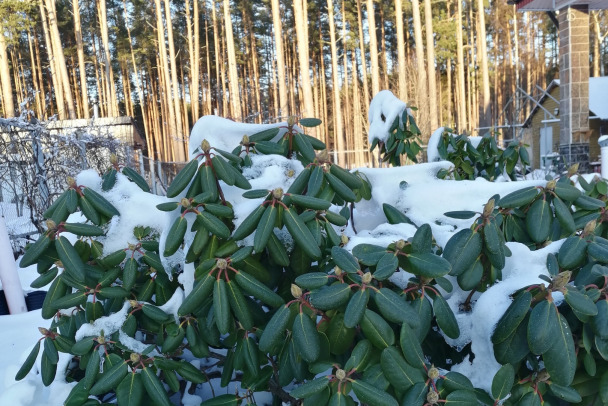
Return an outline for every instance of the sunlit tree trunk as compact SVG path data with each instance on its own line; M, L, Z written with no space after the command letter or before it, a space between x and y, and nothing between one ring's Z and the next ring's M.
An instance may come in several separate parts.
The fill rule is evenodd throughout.
M106 0L99 0L99 20L103 50L104 60L104 67L106 88L108 89L108 115L113 117L118 116L118 104L112 66L112 61L110 51L108 28L107 19Z
M82 29L80 16L79 1L77 0L72 0L73 6L74 25L77 49L80 83L80 95L78 96L81 101L84 118L86 119L90 118L87 81L86 76L86 70L84 58L84 52L82 34Z
M10 70L6 43L4 35L4 28L0 22L0 82L2 89L2 97L3 117L14 117L15 113L13 91L13 87L11 83Z
M363 27L361 5L361 0L357 0L358 33L359 34L358 41L359 43L361 63L363 88L363 97L365 109L363 117L363 121L366 128L367 126L367 112L369 111L370 97L368 85L368 77L366 61L365 43L363 31Z
M417 100L419 105L416 107L423 108L428 108L428 103L427 80L425 71L424 54L422 31L420 14L419 1L417 0L412 0L412 7L414 30L414 37L416 54L417 78Z
M435 64L434 41L432 22L432 17L431 0L424 0L425 8L425 26L426 36L427 70L428 81L430 122L431 130L434 130L439 127L437 114L438 112L436 74Z
M367 0L367 14L369 35L370 53L371 68L372 90L372 99L380 90L380 75L378 57L378 45L375 20L374 0Z
M277 70L277 77L279 96L279 116L289 116L287 88L285 81L285 64L282 40L282 27L279 0L271 0L274 35L275 40L274 44Z
M44 35L47 54L49 62L49 67L51 74L51 81L56 103L55 104L57 114L60 119L64 119L66 115L66 109L63 94L63 89L59 80L57 70L57 59L54 58L53 45L50 35L50 31L45 9L44 0L40 0L39 6ZM53 106L52 99L51 97L50 102L51 106Z
M307 34L308 14L307 16L306 0L293 0L296 31L298 53L297 58L299 63L300 73L300 87L302 91L303 103L301 113L303 117L312 117L314 114L314 106L310 75L309 48L309 43Z
M243 119L241 108L239 84L237 69L232 23L230 11L230 0L223 0L224 12L224 22L226 36L228 63L229 89L230 92L231 114L234 120Z
M406 78L406 48L404 38L403 15L403 11L402 0L395 0L395 9L396 31L397 40L398 70L399 98L404 101L408 102L408 96Z
M340 88L338 72L338 61L334 21L334 7L333 0L327 0L329 26L330 30L330 41L332 68L333 111L334 121L334 147L338 152L338 162L341 166L345 164L343 127L340 94Z
M481 105L482 111L480 115L480 127L485 127L490 125L491 121L491 113L490 106L491 102L490 97L490 92L489 73L487 51L484 0L478 0L478 25L480 49L478 53L480 58L481 65L482 87L483 96Z
M457 33L456 31L457 39L457 50L456 73L457 90L459 103L457 107L458 121L458 128L459 132L465 131L467 127L466 112L465 77L464 53L463 46L463 35L462 28L463 24L462 7L462 2L459 0L456 1L457 7Z

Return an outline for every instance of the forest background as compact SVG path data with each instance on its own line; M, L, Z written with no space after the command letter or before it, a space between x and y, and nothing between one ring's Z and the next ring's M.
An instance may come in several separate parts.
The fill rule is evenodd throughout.
M260 123L284 120L291 115L322 118L324 124L313 133L339 154L339 162L346 166L362 166L367 160L367 137L369 101L379 90L388 89L417 109L415 114L424 137L441 125L475 135L476 129L504 124L516 119L515 103L508 103L520 88L529 94L558 77L557 30L548 14L537 12L519 13L504 0L403 0L385 1L363 0L183 0L1 0L0 5L0 116L12 117L27 109L40 120L55 116L59 119L90 118L97 109L100 117L131 116L145 137L148 156L165 161L186 161L188 132L201 115L215 114L239 121ZM590 64L592 76L605 76L608 61L608 12L591 12Z

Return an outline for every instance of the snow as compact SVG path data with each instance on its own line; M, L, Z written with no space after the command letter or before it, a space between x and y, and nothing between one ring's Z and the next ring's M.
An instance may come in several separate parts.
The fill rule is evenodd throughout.
M608 93L608 77L593 77L589 79L589 110L596 116L603 120L608 120L608 103L606 103L606 96Z
M368 117L370 125L368 134L370 145L375 138L385 143L389 135L389 131L395 119L398 117L402 126L401 117L402 113L407 107L406 103L397 98L390 90L382 90L373 98L370 104Z

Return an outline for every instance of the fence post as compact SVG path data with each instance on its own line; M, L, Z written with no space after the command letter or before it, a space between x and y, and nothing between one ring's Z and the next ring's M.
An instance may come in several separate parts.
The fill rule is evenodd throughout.
M35 168L37 180L38 181L40 196L42 200L43 207L48 207L50 202L49 201L49 190L47 182L47 175L46 170L44 166L44 156L40 142L40 130L35 130L32 135L33 141L33 156L35 164Z
M160 160L158 160L157 163L157 167L158 177L163 188L166 188L166 182L163 178L163 173Z
M157 186L155 176L154 160L153 158L149 158L149 162L151 181L152 191L156 196L157 192Z
M139 150L139 152L138 156L140 173L145 179L144 165L143 154L141 150Z
M12 314L17 314L27 312L27 309L24 295L18 274L17 269L9 239L8 231L5 224L4 217L0 215L0 278L10 312Z

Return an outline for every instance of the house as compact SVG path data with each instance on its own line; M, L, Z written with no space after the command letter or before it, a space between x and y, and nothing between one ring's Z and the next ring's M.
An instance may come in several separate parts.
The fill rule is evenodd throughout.
M589 107L589 125L587 130L574 133L569 151L571 156L564 156L563 148L560 148L560 124L563 113L560 109L560 79L555 79L548 86L532 111L523 124L525 130L524 142L530 145L530 155L532 168L545 168L559 162L579 162L581 171L588 172L592 170L590 164L600 160L600 148L597 139L602 135L608 134L608 77L593 77L589 79L588 92L583 91L577 97L584 98Z

